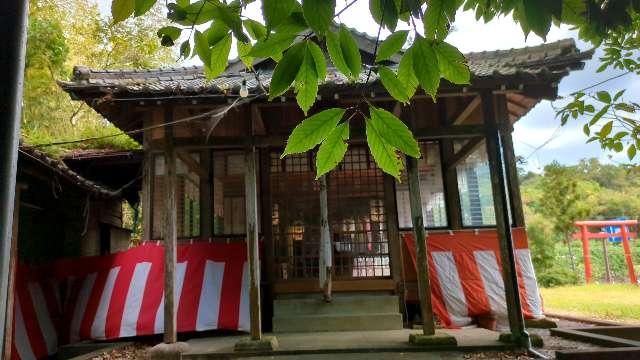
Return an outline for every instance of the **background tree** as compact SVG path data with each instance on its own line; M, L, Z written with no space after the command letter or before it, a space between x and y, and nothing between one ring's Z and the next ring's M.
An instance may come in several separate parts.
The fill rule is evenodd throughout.
M154 31L159 24L166 22L164 9L160 6L151 9L147 17L128 20L114 27L109 20L101 18L96 4L82 0L31 0L30 5L30 21L28 33L22 132L25 143L34 144L119 133L121 132L83 104L72 101L56 84L56 79L64 79L71 75L73 65L80 64L98 68L147 68L173 63L172 49L159 45ZM125 135L94 142L83 143L78 146L131 148L139 145ZM59 148L46 148L54 154L65 149Z

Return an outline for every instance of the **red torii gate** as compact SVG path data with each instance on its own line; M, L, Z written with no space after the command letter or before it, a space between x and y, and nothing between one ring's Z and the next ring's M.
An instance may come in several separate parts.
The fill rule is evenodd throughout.
M590 284L592 276L589 243L589 239L597 238L598 239L605 239L611 237L621 237L623 246L625 259L627 264L630 282L633 284L638 284L637 278L634 270L629 241L629 237L637 238L637 233L628 231L627 226L634 226L637 230L638 220L603 220L601 221L577 221L574 223L580 230L579 234L574 234L574 238L580 238L582 243L585 271L585 282ZM594 233L588 231L588 227L596 227L601 228L608 226L618 226L621 230L617 233L610 233L602 231Z

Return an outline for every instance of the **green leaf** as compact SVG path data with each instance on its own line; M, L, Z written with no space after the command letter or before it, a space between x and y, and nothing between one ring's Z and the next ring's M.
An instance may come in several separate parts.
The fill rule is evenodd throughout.
M267 34L267 31L265 26L257 21L250 19L248 19L243 21L244 26L248 33L250 37L257 41L264 40Z
M216 77L222 73L226 69L227 65L232 42L232 37L230 33L221 40L211 48L211 56L208 68L205 66L205 72L208 78L211 79Z
M611 133L613 126L613 121L609 121L604 125L598 133L598 135L601 139L605 138Z
M282 23L296 7L296 0L262 0L262 13L265 19L266 24L268 29L272 29Z
M458 6L456 0L429 0L425 16L424 24L425 30L425 37L429 39L437 39L441 40L445 38L449 31L449 26L452 21Z
M209 47L209 43L205 35L196 29L194 36L195 51L198 56L204 64L209 64L211 61L211 53Z
M330 132L335 128L337 124L343 116L346 110L339 108L330 108L314 115L304 120L294 128L287 141L286 147L281 157L282 158L289 154L302 153L307 151L326 139Z
M373 157L376 163L381 170L399 180L400 178L400 172L402 168L402 164L394 147L384 141L381 135L374 126L370 125L370 121L366 121L366 134L368 146Z
M637 150L635 144L632 144L628 147L627 152L627 153L629 160L633 160L636 155Z
M135 0L134 7L134 15L135 17L140 16L144 14L150 10L155 4L158 0Z
M271 34L266 40L255 43L249 55L253 57L265 58L272 57L280 55L283 51L289 47L295 39L297 35L283 34L275 33L277 34Z
M114 24L122 21L129 17L134 11L134 6L135 0L112 0L111 11L112 17Z
M209 45L214 45L224 38L229 33L230 29L224 22L216 20L212 22L210 27L202 33L206 36Z
M370 105L369 108L371 118L368 122L369 125L373 126L384 140L387 143L391 145L407 155L417 158L421 156L418 144L411 132L405 124L393 114L381 108L377 108Z
M310 28L318 35L323 36L328 30L333 18L336 4L336 0L303 0L302 6L304 17Z
M369 3L370 12L377 24L382 24L391 31L394 32L397 25L399 10L397 6L395 0L370 0Z
M361 68L361 57L359 49L356 42L352 36L351 32L343 25L341 25L339 34L340 46L344 60L350 71L353 78L357 79L359 77Z
M307 40L307 46L306 46L303 60L295 80L295 88L297 93L296 98L298 104L303 111L305 115L316 100L318 89L318 74L317 76L315 61L308 45L309 40Z
M274 70L270 85L269 100L286 92L291 84L295 79L303 61L306 47L305 43L298 43L285 52L283 58L279 61Z
M434 48L437 56L439 69L443 77L452 83L457 84L470 84L470 72L463 54L455 47L445 42L437 44Z
M307 41L307 47L313 58L315 65L316 72L318 79L322 82L324 82L326 78L326 60L322 51L316 43L312 41Z
M191 49L189 40L186 40L181 44L180 49L180 57L184 59L187 59L191 53Z
M335 33L331 32L327 32L326 37L326 46L332 62L335 67L346 76L349 78L352 78L352 74L344 58L340 44L340 40L339 36Z
M583 132L586 136L590 136L590 128L588 124L584 124L583 127Z
M343 159L348 147L347 141L349 138L349 126L348 122L344 122L332 130L320 146L316 156L316 179L319 179L323 175L335 168Z
M522 0L523 4L523 14L520 15L526 19L525 21L528 27L536 34L546 41L546 36L550 29L552 18L552 14L556 6L562 6L561 2L556 0Z
M614 96L612 101L616 101L623 95L626 90L627 89L621 89L623 90L619 90Z
M296 35L308 29L308 26L301 9L297 1L294 7L294 11L281 23L273 29L277 33L283 33L292 35Z
M599 101L606 103L611 103L611 98L610 94L606 91L598 91L596 94L597 97Z
M182 30L179 28L172 26L166 26L161 28L157 31L157 35L161 40L161 45L169 47L174 45L176 40L180 37Z
M408 31L398 31L393 33L380 43L377 53L375 61L378 62L382 61L387 60L400 51L402 47L405 43L408 35Z
M411 98L414 94L419 84L418 80L413 69L412 48L409 48L404 54L398 66L397 76L399 81L403 83L406 89L407 93L407 97Z
M422 88L435 100L440 81L440 73L438 61L436 53L433 48L433 43L423 38L417 38L412 47L413 51L412 57L413 63L413 68L416 76Z
M215 6L216 10L217 10L214 14L215 19L223 22L226 26L230 28L236 38L237 39L243 42L249 42L249 39L245 33L244 35L242 23L240 16L240 12L239 3L235 2L230 3L232 4L226 5L221 3Z
M378 74L383 85L388 92L393 97L397 100L405 104L409 103L410 98L409 91L405 85L399 80L394 72L385 66L381 66L378 71Z
M237 41L237 48L238 56L243 63L244 63L247 68L251 69L253 65L253 57L247 55L251 51L252 45L249 43L245 43L241 41Z
M590 121L589 124L591 126L595 124L599 119L607 113L610 107L610 105L606 105L596 113Z

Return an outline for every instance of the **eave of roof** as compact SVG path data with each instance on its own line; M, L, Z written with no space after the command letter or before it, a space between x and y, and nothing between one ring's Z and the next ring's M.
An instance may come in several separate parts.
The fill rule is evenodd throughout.
M76 97L86 99L94 97L98 94L110 94L114 96L126 96L126 94L135 94L139 96L167 95L176 97L199 94L220 95L225 96L231 93L237 93L244 80L250 92L257 92L261 86L268 87L271 79L272 70L260 70L257 75L241 71L235 71L233 66L219 77L208 80L199 66L143 70L95 70L77 65L74 70L72 81L59 81L62 88ZM471 85L477 84L483 81L515 81L527 83L557 82L572 70L582 69L584 65L583 61L591 57L594 51L579 52L573 39L566 39L555 42L526 48L469 53L465 55L472 74ZM353 84L337 70L329 67L325 81L321 84L321 89L347 87ZM365 83L369 75L368 69L363 69L357 83ZM368 84L374 84L378 79L376 73L372 71ZM361 39L363 43L369 40L362 34L356 34L356 38Z
M80 175L66 166L63 161L51 157L39 150L31 146L25 145L20 145L19 150L20 154L33 161L34 161L67 180L76 186L98 198L112 198L121 197L122 195L120 190L113 190L85 178Z

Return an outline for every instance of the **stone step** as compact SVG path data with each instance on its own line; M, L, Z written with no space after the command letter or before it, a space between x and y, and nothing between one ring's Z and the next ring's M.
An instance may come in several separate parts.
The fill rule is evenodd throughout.
M353 295L351 296L335 296L329 304L318 296L311 298L292 298L278 299L274 300L274 317L289 317L301 315L358 315L388 313L399 313L399 300L397 296L387 295Z
M403 328L402 316L396 309L396 313L359 314L323 315L276 316L273 319L273 331L277 333L290 332L308 332L331 331L356 331L379 330L398 330Z

